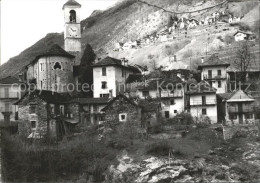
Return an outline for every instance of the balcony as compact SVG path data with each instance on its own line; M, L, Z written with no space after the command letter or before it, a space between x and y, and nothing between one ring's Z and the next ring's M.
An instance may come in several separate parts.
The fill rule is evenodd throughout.
M10 112L8 113L12 112L12 106L8 107L0 107L0 112Z
M181 91L167 92L163 92L162 90L161 94L161 98L183 98L183 92ZM160 97L158 92L156 95L158 98Z
M17 92L7 92L9 93L2 92L4 93L0 92L0 99L18 99L19 97L19 93Z
M229 106L228 109L228 113L251 113L255 112L256 107L253 105L248 105L250 106L246 106L240 107L240 108L236 106L237 107L233 107Z
M192 106L212 106L216 105L216 99L209 99L205 101L199 100L192 100L191 98L190 103L189 105Z
M221 74L223 75L203 75L203 79L206 80L222 80L227 78L226 74Z

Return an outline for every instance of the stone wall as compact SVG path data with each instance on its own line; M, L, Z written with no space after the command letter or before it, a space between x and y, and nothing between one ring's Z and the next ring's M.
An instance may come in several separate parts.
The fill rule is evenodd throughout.
M223 134L224 140L227 140L232 138L237 132L241 132L247 134L252 131L258 131L258 127L255 125L240 125L238 126L223 126Z
M35 132L39 134L42 138L43 137L47 134L48 126L48 119L46 103L42 100L37 97L34 98L27 101L29 102L22 104L24 105L19 105L18 112L19 117L18 130L19 134L24 135L22 136L27 136L33 131L31 127L31 121L36 121L36 127ZM36 114L30 114L30 104L34 104L36 108L35 113ZM28 99L23 99L26 100Z
M107 121L109 123L115 124L120 123L124 124L127 123L131 123L135 126L141 126L141 108L138 107L128 101L124 99L119 97L110 105L108 107L105 112L105 121ZM123 114L124 112L127 116L126 115L126 120L125 122L121 122L119 119L119 114Z

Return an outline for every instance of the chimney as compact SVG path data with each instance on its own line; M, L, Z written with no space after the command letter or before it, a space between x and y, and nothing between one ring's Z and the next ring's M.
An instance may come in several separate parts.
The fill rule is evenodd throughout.
M201 57L201 63L204 63L204 57Z
M19 78L19 82L23 82L23 74L19 74L18 76Z
M177 62L177 57L178 56L174 55L174 62Z

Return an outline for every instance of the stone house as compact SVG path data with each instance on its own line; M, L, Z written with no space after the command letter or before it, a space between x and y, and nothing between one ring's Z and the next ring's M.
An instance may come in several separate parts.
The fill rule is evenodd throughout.
M189 89L186 93L187 101L187 109L191 114L192 116L197 118L204 117L206 116L210 118L211 122L212 123L216 123L218 122L217 113L217 104L216 89L212 87L205 81L201 81L201 82L197 84L193 87L189 87Z
M116 125L121 124L131 123L132 126L138 128L142 127L141 126L141 117L142 107L141 107L136 103L131 100L124 95L120 94L118 96L109 101L107 105L101 110L104 112L105 112L105 120L107 125L112 126Z
M109 57L107 57L93 65L93 74L94 82L93 80L94 90L94 98L107 98L116 97L119 93L120 92L124 92L125 90L125 82L129 75L130 74L136 73L140 73L140 71L136 68L127 64L127 63L117 59Z
M210 86L215 88L217 89L217 93L226 93L228 90L228 78L227 69L230 65L229 63L224 60L220 59L217 54L214 54L210 56L206 62L205 63L203 58L202 61L202 63L198 65L198 70L201 70L201 80L204 80L208 82Z
M70 131L78 122L78 111L71 106L68 106L68 101L70 100L70 96L67 94L62 94L54 92L48 91L44 91L36 90L32 92L27 92L23 97L13 104L18 105L18 117L19 115L18 128L19 134L29 138L43 138L47 137L52 138L60 138Z
M23 82L22 84L17 78L10 76L0 80L0 121L6 120L4 121L7 122L14 121L18 119L18 117L17 113L18 109L16 105L12 105L14 102L21 98L22 94L22 92L21 91Z

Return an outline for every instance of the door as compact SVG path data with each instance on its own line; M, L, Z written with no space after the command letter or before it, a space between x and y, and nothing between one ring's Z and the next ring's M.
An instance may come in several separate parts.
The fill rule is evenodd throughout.
M202 96L202 105L206 105L206 96Z
M9 88L4 88L4 94L5 98L9 98Z
M7 112L11 112L10 109L10 104L9 103L5 103L5 110L3 111Z
M243 124L243 114L242 103L238 103L238 112L239 120L239 124Z

